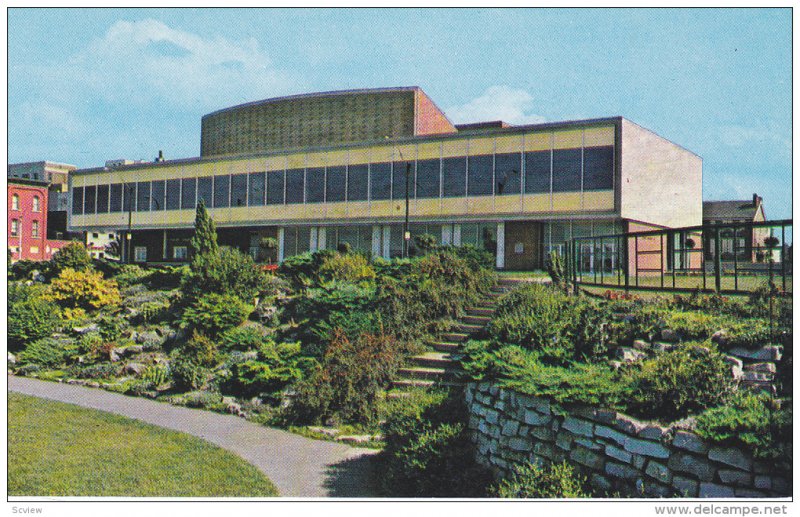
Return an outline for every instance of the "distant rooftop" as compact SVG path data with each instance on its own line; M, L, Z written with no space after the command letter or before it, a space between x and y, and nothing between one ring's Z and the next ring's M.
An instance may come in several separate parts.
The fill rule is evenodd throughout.
M703 201L703 220L742 220L753 221L759 209L763 211L762 198L754 194L752 199L748 200Z

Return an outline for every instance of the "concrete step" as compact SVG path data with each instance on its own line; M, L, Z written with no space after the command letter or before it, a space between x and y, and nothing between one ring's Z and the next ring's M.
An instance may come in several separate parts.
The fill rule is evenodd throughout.
M413 395L407 391L391 390L385 394L386 399L405 399L410 397Z
M397 379L392 381L392 388L401 390L411 388L429 388L435 386L462 386L466 383L462 381L454 380L441 380L435 381L431 380L409 379Z
M458 363L452 358L452 354L444 352L428 352L411 357L408 362L416 366L424 367L445 368L450 367Z
M469 316L461 317L460 322L472 325L478 325L484 327L491 321L491 317L485 316L481 316L467 315Z
M468 333L454 332L446 333L441 335L442 339L447 342L460 343L466 341L469 337Z
M434 342L429 344L433 349L439 352L449 353L456 352L460 349L460 343L448 342Z
M400 368L397 374L399 378L403 379L436 380L452 379L456 376L457 370L453 369L441 368L419 367L408 367L404 368Z
M497 306L498 301L494 298L486 298L476 303L476 307L479 308L486 308L494 310Z
M484 330L484 325L479 325L460 323L457 327L459 333L470 335L477 334Z
M497 291L493 290L489 292L488 291L487 296L491 299L496 299L506 294L506 292L504 291Z
M495 309L492 307L472 307L466 309L466 313L471 316L481 316L490 317L494 315Z

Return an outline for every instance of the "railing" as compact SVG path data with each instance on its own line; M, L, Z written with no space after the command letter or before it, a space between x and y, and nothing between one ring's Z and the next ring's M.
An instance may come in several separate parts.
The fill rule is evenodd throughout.
M567 243L567 268L574 285L628 289L715 292L731 294L750 292L769 283L783 293L792 293L792 219L753 223L717 224L587 237L576 237Z

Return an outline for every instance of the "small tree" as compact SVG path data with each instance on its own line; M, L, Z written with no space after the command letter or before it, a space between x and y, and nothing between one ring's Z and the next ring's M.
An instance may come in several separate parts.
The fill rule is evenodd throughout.
M274 253L278 246L278 240L272 237L264 237L259 240L258 247L258 261L267 261L271 264L273 259Z
M191 241L192 246L195 256L213 253L217 252L219 248L217 241L217 237L215 225L207 211L203 200L201 199L197 205L195 223L195 234Z
M561 255L556 251L554 250L550 252L549 260L547 265L548 273L551 278L553 285L558 288L563 288L566 290L568 287L568 282L563 261Z
M91 258L84 245L74 240L56 252L50 260L50 267L53 274L58 276L63 270L70 269L77 271L82 271L91 267Z

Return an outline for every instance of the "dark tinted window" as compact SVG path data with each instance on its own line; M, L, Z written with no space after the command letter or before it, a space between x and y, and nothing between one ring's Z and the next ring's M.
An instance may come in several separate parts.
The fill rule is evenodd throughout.
M439 191L440 183L440 159L430 159L428 160L418 160L417 165L416 198L438 198L440 193Z
M371 191L370 198L376 200L385 200L391 198L391 163L385 162L380 163L374 163L370 165L370 182Z
M122 209L123 184L111 184L110 187L110 212L120 212Z
M181 209L191 209L196 208L196 191L197 183L195 178L185 178L181 180Z
M257 172L255 173L251 173L249 178L248 197L248 202L249 206L263 206L265 203L266 191L265 176L265 172Z
M466 195L466 170L467 162L466 157L451 157L443 159L443 197L461 197Z
M303 203L304 199L304 181L305 169L291 169L286 171L286 204L292 204Z
M205 206L209 208L213 206L212 203L212 192L213 182L212 177L202 177L197 179L197 205L202 200Z
M327 168L326 191L327 202L338 202L345 201L346 172L346 168L342 166Z
M95 214L96 190L96 186L87 186L84 190L84 214Z
M240 206L247 206L247 190L248 174L237 174L231 176L231 206L237 207Z
M592 147L584 149L584 190L601 190L613 188L613 176L614 150L613 146L605 146L603 147Z
M97 213L108 213L109 189L109 185L99 185L97 188Z
M318 167L316 168L308 168L306 174L306 202L311 203L320 203L325 201L325 167Z
M550 151L525 152L525 193L550 193L551 174L550 172L551 162L551 155Z
M581 162L582 154L581 149L561 149L553 151L553 192L571 192L580 191L581 187Z
M137 182L137 196L136 211L142 212L145 211L149 211L150 205L150 199L151 195L150 188L151 187L150 182Z
M136 183L131 183L123 185L123 210L127 212L128 211L135 211L136 207Z
M365 164L360 164L358 165L350 165L348 168L348 178L347 197L348 201L362 201L367 200L368 188L368 166Z
M166 185L166 210L175 210L180 208L181 180L179 179L173 179L171 180L167 180Z
M74 187L72 191L72 206L71 213L74 215L79 215L83 213L83 201L84 187Z
M152 197L151 204L151 210L165 210L165 181L161 180L159 181L153 181L151 193Z
M284 204L284 171L269 171L267 174L267 204Z
M214 207L217 208L230 206L230 176L226 175L214 176Z
M501 153L495 155L495 171L496 191L497 195L519 194L521 185L521 153Z
M493 176L492 172L493 160L493 155L478 155L468 157L468 193L470 196L493 195Z
M394 162L393 167L392 194L393 199L402 200L406 199L406 174L408 170L408 177L409 175L408 186L408 193L410 198L414 197L414 162Z

